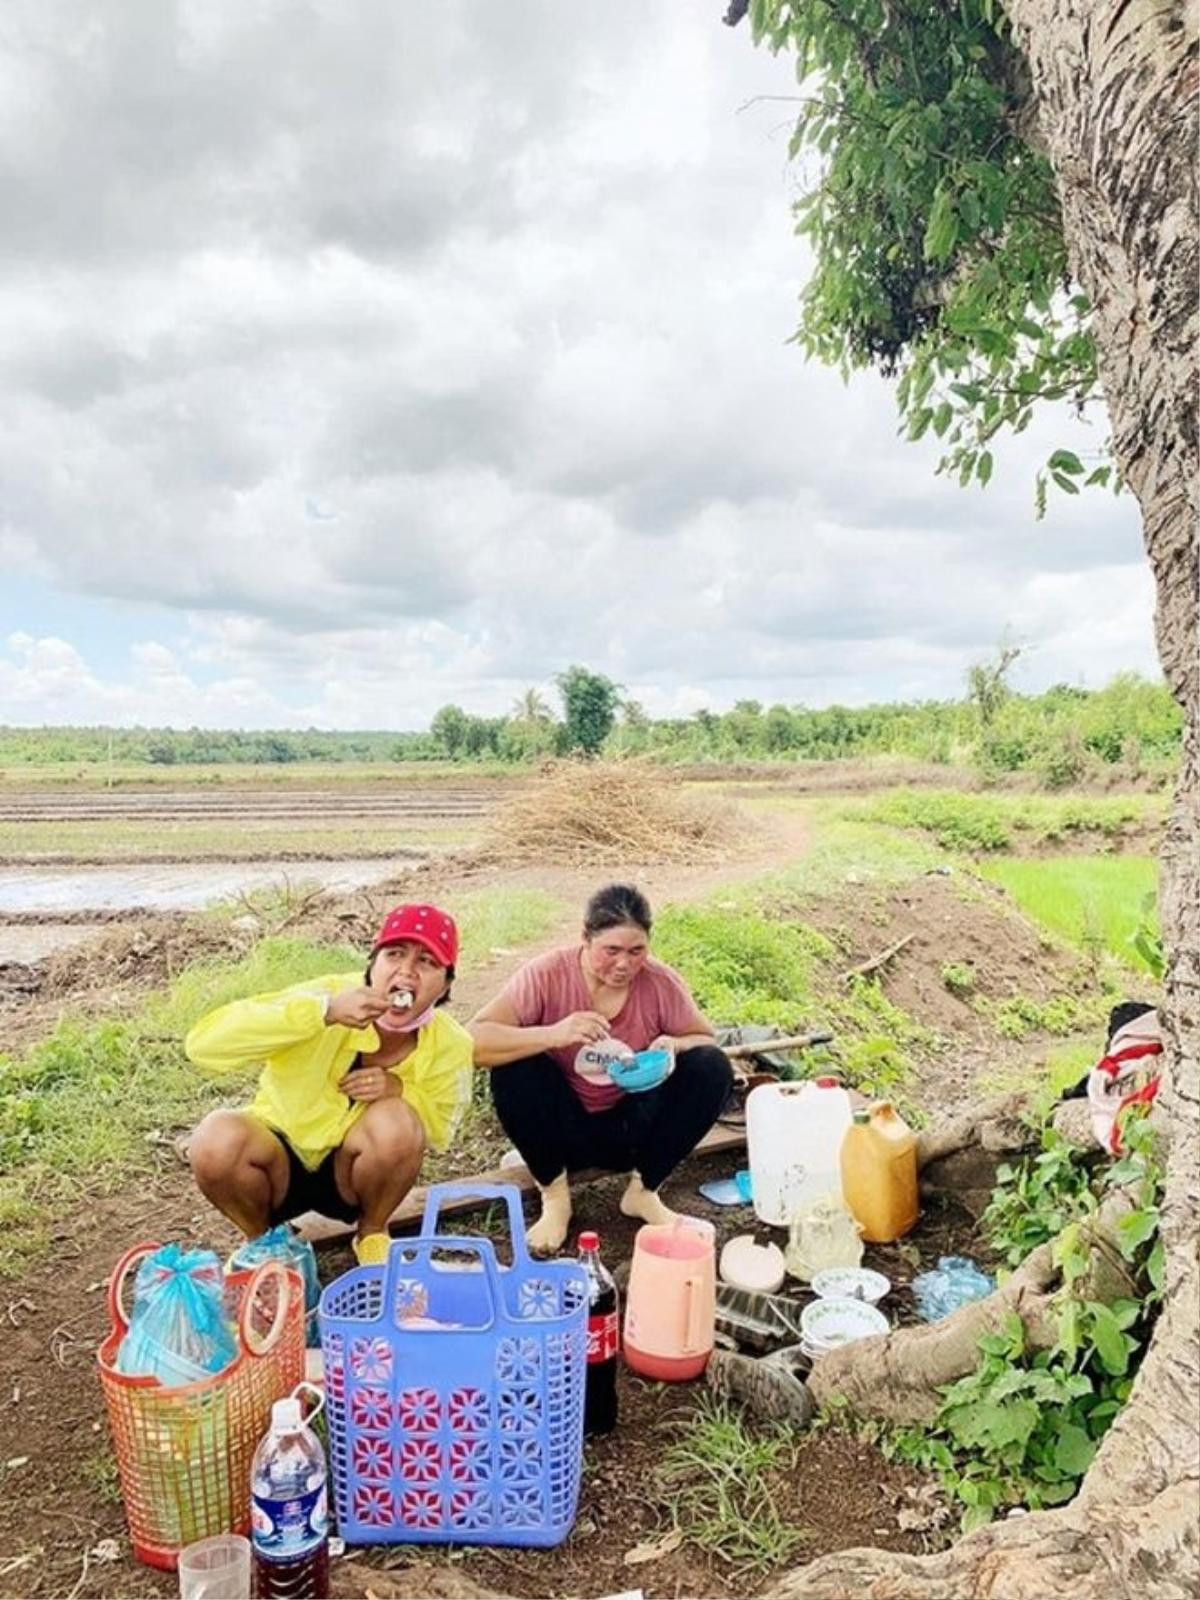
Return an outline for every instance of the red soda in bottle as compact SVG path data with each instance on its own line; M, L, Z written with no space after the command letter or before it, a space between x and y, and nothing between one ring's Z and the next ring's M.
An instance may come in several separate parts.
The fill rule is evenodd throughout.
M588 1278L589 1304L587 1331L587 1361L584 1418L584 1435L596 1435L610 1432L616 1425L618 1408L616 1378L619 1342L618 1295L614 1280L601 1261L599 1253L600 1236L591 1230L579 1235L579 1260Z

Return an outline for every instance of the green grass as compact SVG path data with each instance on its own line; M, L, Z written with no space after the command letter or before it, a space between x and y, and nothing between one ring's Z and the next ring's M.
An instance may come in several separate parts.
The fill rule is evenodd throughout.
M847 810L846 815L928 834L947 850L975 853L1001 852L1019 848L1023 841L1040 844L1070 835L1095 833L1106 839L1116 838L1134 826L1162 820L1165 802L1158 796L1097 797L1073 795L1015 794L979 794L945 790L899 789Z
M1157 863L1151 858L1136 856L1091 857L1067 856L1025 860L991 861L979 867L981 875L1003 886L1026 914L1064 941L1088 953L1102 951L1138 970L1148 970L1130 940L1143 918L1143 905L1157 890Z
M664 910L655 923L655 954L684 975L702 1011L716 1024L732 1022L774 1024L789 1034L827 1026L836 1036L832 1050L813 1050L804 1055L804 1072L835 1061L848 1081L870 1093L896 1093L912 1076L911 1049L936 1045L936 1037L888 999L877 983L857 979L848 985L841 982L837 949L830 939L798 918L794 908L776 900L774 883L756 906L752 888L743 889L735 902L727 897Z
M1093 1029L1087 1037L1051 1047L1040 1055L1024 1058L1017 1064L981 1072L976 1081L978 1088L985 1093L1034 1092L1029 1114L1042 1121L1066 1091L1080 1080L1086 1070L1095 1064L1099 1053L1097 1036Z
M806 1531L781 1515L774 1496L785 1493L796 1466L795 1436L781 1425L752 1429L730 1405L702 1393L693 1414L667 1450L656 1475L659 1483L670 1495L671 1512L685 1540L737 1569L765 1571L779 1566L804 1539Z
M22 1056L0 1055L0 1277L11 1273L44 1246L48 1212L89 1189L110 1190L149 1159L149 1148L191 1124L212 1105L248 1094L254 1071L212 1079L185 1061L181 1040L192 1023L211 1009L247 994L275 990L325 972L356 969L364 952L277 934L260 941L245 959L195 963L133 1013L89 1019L71 1015ZM552 926L562 908L543 892L497 890L468 894L448 902L460 923L463 964L482 962L492 949L529 942Z

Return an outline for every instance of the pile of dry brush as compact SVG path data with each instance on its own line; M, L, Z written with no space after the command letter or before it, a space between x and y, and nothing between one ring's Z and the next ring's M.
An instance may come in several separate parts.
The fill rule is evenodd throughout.
M633 760L604 762L569 759L547 763L537 779L521 790L497 815L488 832L484 854L508 860L532 860L572 865L690 862L721 857L745 831L745 822L729 803L699 797L685 789L682 780L648 763Z

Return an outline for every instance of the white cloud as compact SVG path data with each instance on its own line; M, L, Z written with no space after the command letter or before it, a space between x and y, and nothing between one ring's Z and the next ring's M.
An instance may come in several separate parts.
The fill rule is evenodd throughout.
M1153 668L1148 594L1133 503L1086 496L1033 521L1032 465L1065 437L1090 449L1096 436L1057 416L1000 448L997 480L986 495L932 477L936 450L898 441L889 386L867 373L847 387L788 346L805 259L793 235L778 106L737 111L754 94L788 91L789 69L699 7L545 5L388 7L361 0L314 0L300 16L283 0L137 0L99 11L77 0L18 0L0 66L0 192L8 244L0 286L9 353L0 383L0 560L41 603L43 639L0 660L0 720L123 720L415 726L448 698L491 713L576 659L615 676L657 713L749 696L769 702L957 693L964 667L1006 632L1029 636L1038 681Z

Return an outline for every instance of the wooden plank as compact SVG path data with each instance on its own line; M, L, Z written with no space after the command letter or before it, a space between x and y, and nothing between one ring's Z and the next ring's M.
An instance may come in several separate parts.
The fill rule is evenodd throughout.
M303 1237L319 1247L343 1244L355 1234L355 1224L329 1219L309 1211L295 1219L293 1225ZM743 1147L745 1143L745 1127L731 1127L718 1123L698 1143L691 1154L695 1156L717 1154ZM455 1181L488 1185L507 1183L526 1193L537 1186L525 1165L521 1164L508 1167L499 1167ZM425 1186L415 1187L389 1218L389 1231L404 1231L419 1224L423 1215L427 1190ZM446 1202L441 1211L442 1216L467 1213L490 1203L487 1198L466 1196ZM573 1183L585 1183L608 1174L602 1169L585 1169L570 1175Z

